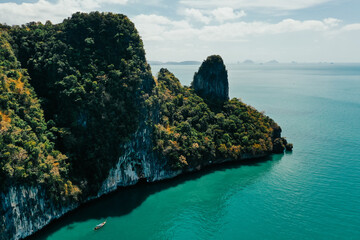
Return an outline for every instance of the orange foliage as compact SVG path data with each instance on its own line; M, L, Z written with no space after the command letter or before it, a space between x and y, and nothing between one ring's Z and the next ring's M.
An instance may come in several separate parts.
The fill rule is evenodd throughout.
M173 132L170 127L171 126L167 125L166 130L168 133L172 133Z
M153 79L155 83L156 86L158 86L158 81L156 77L153 77Z
M59 169L59 163L53 156L49 155L48 155L45 162L48 166L52 167L52 169L50 171L51 174L55 176L60 176Z
M22 93L24 89L24 82L21 81L22 77L21 75L15 82L14 80L15 84L15 87L18 92L18 93Z
M0 111L0 116L2 117L2 121L9 123L11 123L11 118L7 115L3 113Z
M6 131L10 125L11 121L11 118L7 115L4 113L0 111L1 120L0 123L0 130L2 130Z
M193 143L192 146L193 149L198 149L199 148L199 144L197 143Z
M234 145L230 147L229 152L230 156L235 159L239 159L241 156L241 146L239 145Z
M182 164L187 165L188 165L188 162L186 161L186 157L182 155L179 157L179 160Z
M170 144L175 148L179 148L179 145L177 141L175 141L169 140Z
M261 145L256 143L254 145L253 143L252 149L252 153L255 154L253 155L258 154L263 152L263 149Z
M24 87L25 85L25 84L22 80L23 76L21 72L18 72L19 76L20 75L18 79L17 80L10 78L6 78L7 82L5 86L8 88L11 83L14 83L15 85L15 90L18 94L22 94L27 93L25 94L30 95L30 92L28 88Z

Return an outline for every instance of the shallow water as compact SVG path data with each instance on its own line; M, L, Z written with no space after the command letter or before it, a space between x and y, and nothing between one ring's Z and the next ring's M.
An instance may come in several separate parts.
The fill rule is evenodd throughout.
M273 118L282 127L284 136L295 145L293 153L281 155L274 155L265 161L251 165L227 165L180 177L170 181L147 185L141 185L124 189L85 206L47 228L33 238L54 240L63 239L188 239L360 239L360 64L306 64L241 65L227 65L229 75L230 97L237 97ZM190 85L191 79L198 66L165 66L177 76L183 84ZM92 231L93 227L107 218L107 224L99 231ZM153 72L157 72L161 66L152 66Z

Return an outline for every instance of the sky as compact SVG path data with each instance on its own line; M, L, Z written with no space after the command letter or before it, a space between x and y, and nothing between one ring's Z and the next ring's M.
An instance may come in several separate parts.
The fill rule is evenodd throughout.
M54 23L58 23L78 11L83 12L100 11L126 14L135 24L143 40L148 60L157 61L183 61L192 60L201 61L211 54L220 54L227 63L241 62L248 59L258 62L266 62L272 60L283 62L360 62L360 0L354 0L12 0L0 0L0 23L5 23L11 25L18 25L33 21L40 21L44 23L47 19Z

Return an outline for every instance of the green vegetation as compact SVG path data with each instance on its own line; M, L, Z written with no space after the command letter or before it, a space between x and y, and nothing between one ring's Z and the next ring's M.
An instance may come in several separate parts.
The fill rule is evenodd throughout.
M166 156L170 161L172 168L194 167L199 165L226 159L239 159L245 154L254 156L272 152L273 148L272 139L274 129L280 129L273 120L251 107L246 105L239 100L234 98L216 109L210 109L207 103L195 93L193 89L186 87L182 87L178 79L166 69L161 69L158 75L157 81L157 85L154 89L154 94L146 101L149 107L157 106L160 110L160 122L155 125L155 132L154 136L155 148L160 154Z
M8 37L3 44L14 49L15 55L5 52L2 46L1 57L12 58L7 61L2 60L2 65L13 64L12 68L21 66L14 56L17 55L22 67L27 69L31 77L30 81L25 73L19 77L22 70L17 74L10 69L3 69L2 73L19 81L29 87L24 90L29 98L35 99L35 95L28 83L30 83L41 100L41 106L45 114L46 123L38 100L31 107L36 113L29 112L24 109L29 101L23 93L21 102L14 103L29 122L30 128L41 135L36 137L27 132L19 135L20 140L25 142L34 141L30 145L40 145L49 152L42 154L46 160L48 155L55 157L55 162L69 162L66 167L59 164L59 169L66 169L65 182L71 179L85 195L95 193L120 155L120 144L128 141L128 136L136 130L140 115L139 111L143 102L141 96L144 92L150 91L154 83L149 66L147 65L142 42L132 22L124 15L94 12L90 14L77 13L60 24L54 25L48 22L44 25L40 23L31 23L21 26L10 27L2 26L2 35ZM39 167L27 156L31 153L21 154L25 161L30 163L24 165L17 160L13 161L14 168L27 174L12 174L15 180L29 180L28 183L45 182L38 175L45 175L43 169ZM11 102L4 98L7 93L2 91L2 118L4 123L11 117L12 124L16 124L14 113L9 114ZM7 170L9 163L8 150L4 149L2 171L8 172L0 182L10 182L9 174L13 170ZM8 139L2 134L2 144L10 148L16 143L14 130L6 133L13 139ZM30 125L39 118L39 126ZM18 127L23 131L28 128L23 125ZM26 116L34 113L42 117ZM41 172L37 175L31 174L35 170ZM54 147L60 151L52 153Z
M94 13L88 14L77 13L59 25L52 25L49 21L44 25L40 23L32 23L19 27L15 27L10 30L18 57L23 67L27 68L32 79L31 83L41 100L46 119L53 128L56 138L56 145L59 150L69 157L71 161L71 175L76 183L81 185L82 191L91 189L95 192L116 161L120 154L120 144L126 141L129 134L135 131L138 125L140 103L140 90L148 91L152 86L153 81L149 66L147 65L142 42L134 26L125 15Z
M45 24L35 23L12 27L0 25L0 191L16 184L40 184L46 187L52 197L57 200L81 199L96 193L121 154L121 145L129 140L130 135L138 128L140 119L145 119L144 115L150 113L154 122L148 122L154 130L153 137L154 148L160 159L166 161L168 167L173 169L190 168L226 159L240 159L244 157L264 155L274 151L281 152L286 147L291 147L280 135L281 130L273 120L237 99L227 100L228 87L225 67L221 61L217 64L224 89L220 94L226 100L217 102L206 101L195 93L194 89L182 86L172 73L163 68L160 72L158 78L154 80L146 60L142 42L134 26L126 16L117 14L95 12L90 14L78 13L54 26L50 21ZM200 69L199 74L206 75L206 69Z
M48 129L38 100L33 90L29 84L29 78L26 70L21 69L9 43L10 37L5 31L0 31L0 185L0 189L11 184L24 183L33 183L46 184L52 197L66 199L70 197L76 198L81 191L68 179L69 165L67 162L67 157L54 149L54 136Z

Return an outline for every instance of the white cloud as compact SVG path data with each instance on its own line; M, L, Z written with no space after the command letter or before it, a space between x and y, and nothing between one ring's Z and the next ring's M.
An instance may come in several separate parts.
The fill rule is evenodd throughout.
M213 10L209 10L199 9L190 8L180 9L179 11L180 15L184 15L187 20L192 21L194 20L201 23L208 24L215 21L222 23L231 20L235 20L240 18L247 15L246 14L243 10L240 10L236 11L232 8L228 7L220 7L222 8L217 8Z
M342 30L347 31L356 31L360 30L360 23L356 23L352 24L349 24L343 27Z
M164 0L145 0L147 1L141 0L130 0L131 2L131 3L135 4L139 4L149 6L163 7L165 5ZM116 0L115 0L113 1L118 1Z
M341 20L334 18L326 18L322 20L308 20L302 21L289 18L273 23L264 21L233 21L217 22L212 19L208 25L192 25L186 20L180 21L158 15L139 15L133 19L143 39L148 59L154 60L167 61L201 60L207 56L214 53L222 55L226 61L241 61L245 59L251 59L265 61L276 59L282 62L298 61L305 62L331 61L336 62L355 62L360 61L357 40L360 36L360 23L345 25ZM201 14L207 17L211 17L211 10L201 10Z
M216 25L210 25L198 28L193 27L186 21L174 21L162 16L154 15L139 15L133 19L141 35L145 41L158 40L162 40L179 41L189 39L195 39L205 41L235 41L244 40L247 36L264 35L271 35L306 31L311 32L330 32L337 29L338 24L342 21L336 19L312 20L300 21L292 19L285 19L277 23L270 23L261 21L247 22L243 21L237 22L229 22ZM359 27L357 25L351 28Z
M330 1L331 0L221 0L223 1L215 0L180 0L180 3L186 6L197 8L211 8L226 7L230 7L234 9L257 8L269 8L287 10L291 10L302 9L310 7Z
M322 21L311 20L305 21L299 21L291 19L285 19L280 22L275 24L263 22L242 22L228 23L217 26L207 26L202 29L201 32L200 38L205 41L235 41L239 39L243 39L250 36L282 34L287 33L306 31L316 32L328 30L330 28Z
M151 14L153 15L145 15L141 14L133 18L132 19L141 35L143 39L151 41L165 40L174 39L179 39L187 37L180 35L184 32L192 32L193 29L186 20L178 21L173 21L165 17L157 15Z
M349 46L356 47L358 37L360 33L360 23L343 26L341 20L333 18L328 18L321 20L309 20L301 21L288 18L275 23L260 21L230 21L217 24L211 20L211 25L191 25L187 20L177 21L162 16L152 15L139 15L133 19L143 39L148 59L165 61L172 60L178 61L189 60L200 60L213 53L219 54L229 61L236 61L247 58L268 60L275 59L282 61L339 61L360 61L355 53L348 50Z
M17 4L12 2L0 3L0 22L4 23L13 24L21 24L26 23L32 21L38 21L45 22L46 20L50 20L55 23L60 22L65 18L70 16L73 13L79 11L90 11L95 10L100 7L104 4L126 4L129 0L59 0L54 3L47 0L38 0L37 2L31 3L25 3Z
M338 19L334 18L326 18L325 20L324 18L324 23L330 26L331 27L335 27L339 25L342 21Z
M203 14L200 10L192 8L186 8L183 13L187 18L196 20L197 21L207 24L209 23L211 19Z
M232 20L240 18L246 15L246 14L243 10L239 11L234 11L234 9L229 7L221 7L223 8L218 8L214 10L211 12L217 21L222 22L229 20Z
M320 58L335 61L335 56L339 56L345 61L359 61L360 51L356 40L360 38L360 23L354 23L346 25L340 20L335 18L328 18L321 20L309 20L301 21L289 18L274 23L264 20L266 16L255 21L246 21L244 10L249 13L258 7L260 11L274 13L274 10L291 10L307 8L327 2L332 0L195 0L179 0L180 4L172 2L172 9L177 9L177 17L183 17L177 20L159 15L139 15L131 17L144 41L148 59L171 60L187 60L195 59L200 60L210 54L217 53L233 60L241 58L264 58L281 60L296 60L315 61ZM44 22L48 19L55 23L60 22L65 18L78 11L86 12L106 9L106 4L116 4L121 7L112 9L112 11L127 11L122 6L130 3L156 6L166 6L165 0L152 0L146 1L132 0L36 0L36 2L18 4L1 1L0 6L0 23L21 24L32 21L40 21ZM158 8L158 12L168 8ZM282 15L276 15L278 19Z

